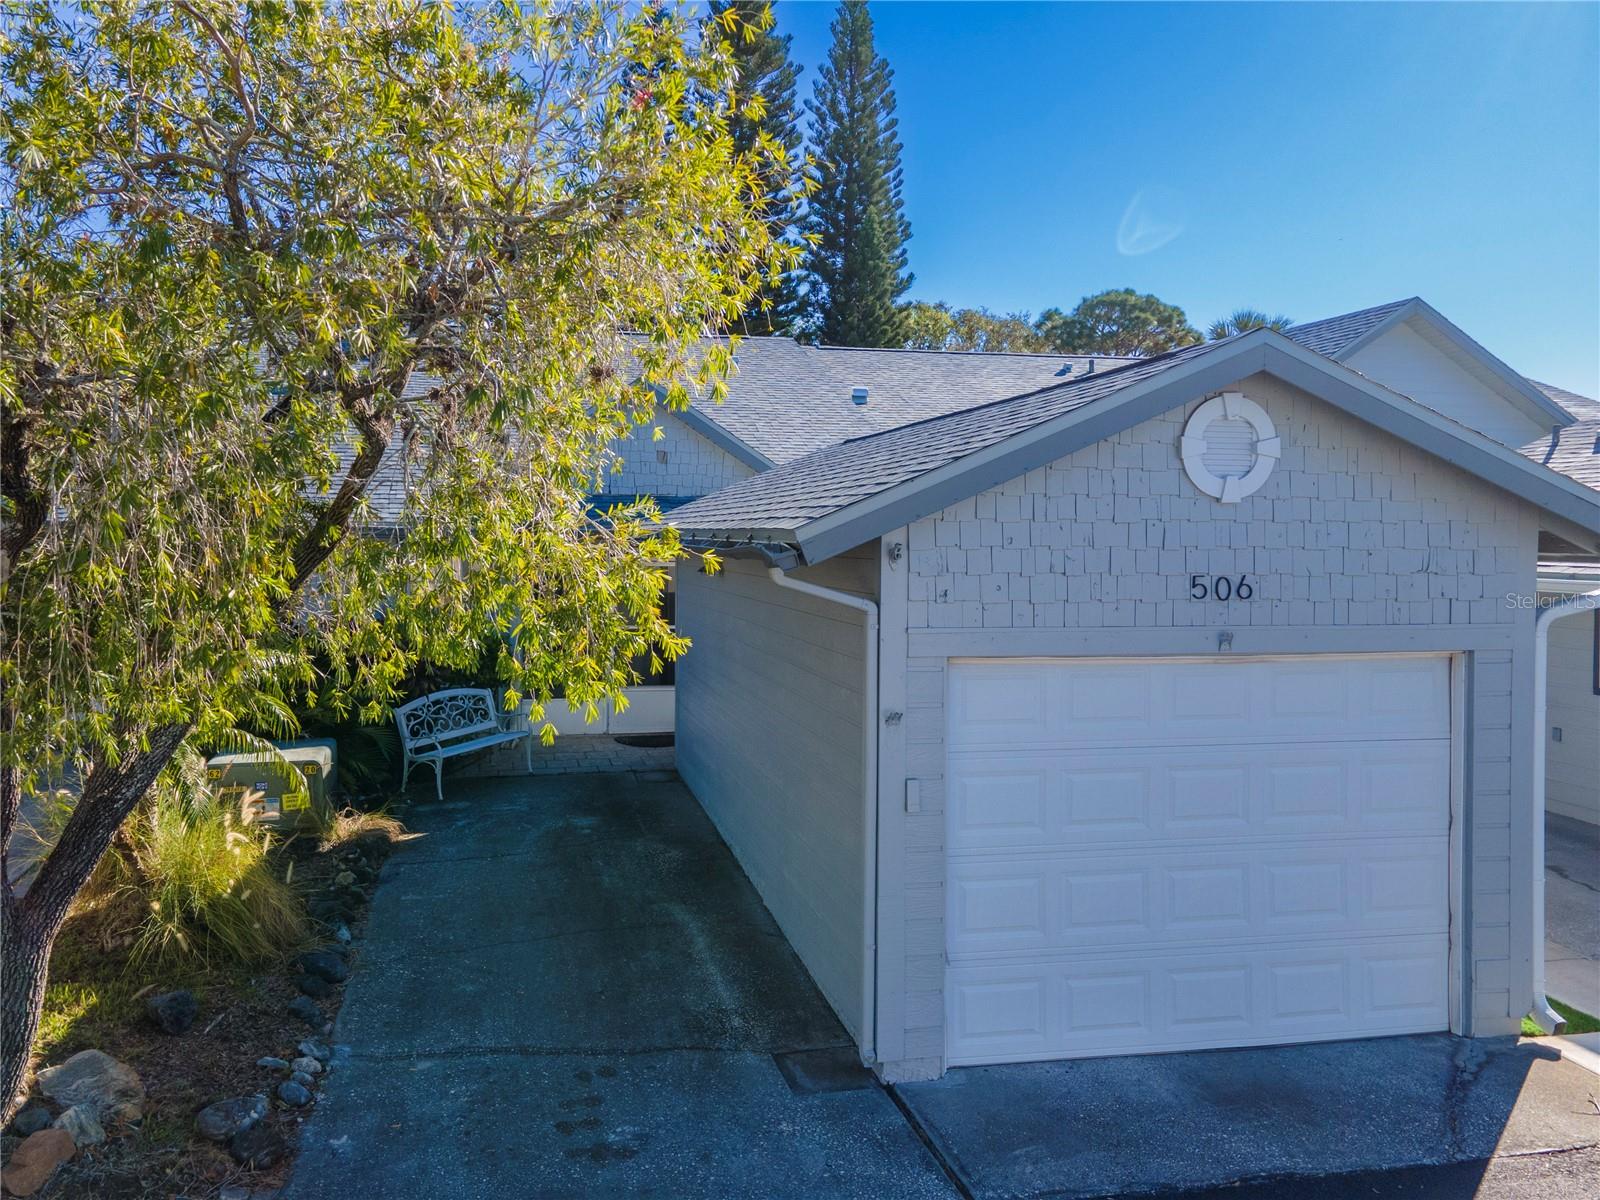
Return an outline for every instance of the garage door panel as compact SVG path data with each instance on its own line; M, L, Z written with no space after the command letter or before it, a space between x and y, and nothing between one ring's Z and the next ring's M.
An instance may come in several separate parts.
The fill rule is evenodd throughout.
M1131 746L1163 742L1253 741L1436 737L1449 733L1448 661L1441 657L1376 659L1330 657L1324 659L1211 662L1151 661L1139 663L1078 664L1068 673L1036 661L956 662L949 678L950 748Z
M1015 661L952 664L946 800L947 1038L952 1064L1274 1043L1437 1030L1448 1026L1450 720L1447 658L1311 658L1289 660L1107 662Z
M963 752L951 755L947 786L951 844L967 850L1158 841L1184 843L1217 839L1351 833L1392 834L1439 830L1448 819L1450 752L1448 739L1398 742L1364 742L1287 747L1148 747L1116 754L1089 751Z
M1448 1013L1437 983L1447 966L1435 939L1396 938L1262 952L1248 948L1132 955L1114 960L1080 958L979 967L951 966L947 987L948 1055L951 1065L1252 1045L1424 1032L1445 1028Z
M950 861L946 896L948 946L953 959L1059 952L1139 943L1146 947L1240 940L1267 940L1363 932L1447 932L1447 847L1441 838L1416 836L1378 847L1359 839L1320 845L1269 843L1242 847L1208 848L1202 857L1188 848L1141 852L963 856Z

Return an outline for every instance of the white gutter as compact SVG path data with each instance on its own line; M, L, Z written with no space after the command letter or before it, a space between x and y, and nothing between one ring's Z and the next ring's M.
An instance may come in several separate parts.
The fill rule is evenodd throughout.
M1548 1033L1558 1032L1564 1020L1552 1008L1546 995L1545 911L1545 796L1548 729L1548 635L1550 626L1556 621L1600 607L1600 589L1569 597L1540 610L1535 623L1534 698L1535 746L1533 760L1533 857L1534 875L1532 915L1534 994L1531 1017Z
M862 807L864 852L861 866L863 883L861 1028L859 1048L864 1064L876 1062L876 956L878 805L877 798L879 639L879 611L877 603L859 596L791 578L779 567L768 567L768 575L777 586L855 609L864 614L865 638L865 676L863 694L863 766Z

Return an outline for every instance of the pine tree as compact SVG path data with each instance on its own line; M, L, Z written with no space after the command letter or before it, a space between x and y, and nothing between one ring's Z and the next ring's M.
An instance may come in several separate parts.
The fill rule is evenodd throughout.
M827 62L820 68L814 100L808 103L815 165L811 169L814 192L810 199L805 227L813 239L806 256L806 303L809 331L826 344L879 347L901 346L907 335L907 316L897 303L912 282L906 249L911 227L903 214L901 166L891 69L874 51L872 20L865 0L843 0L831 28L833 39Z
M774 239L797 244L798 201L802 192L801 159L802 135L799 126L796 91L799 69L789 60L790 35L777 35L769 0L711 0L707 22L708 33L726 43L737 69L735 109L727 124L736 153L755 161L764 192L763 212ZM792 273L767 282L744 312L736 332L758 335L790 332L800 319L797 281Z

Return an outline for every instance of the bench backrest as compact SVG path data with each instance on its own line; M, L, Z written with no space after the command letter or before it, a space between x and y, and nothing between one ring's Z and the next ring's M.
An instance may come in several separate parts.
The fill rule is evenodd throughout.
M394 714L402 741L408 748L421 744L444 744L467 737L499 730L493 694L487 689L458 688L434 692L396 708Z

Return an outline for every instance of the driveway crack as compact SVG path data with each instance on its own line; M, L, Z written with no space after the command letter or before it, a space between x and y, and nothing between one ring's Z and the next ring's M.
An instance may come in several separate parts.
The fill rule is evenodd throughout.
M958 1168L939 1146L913 1110L892 1083L879 1085L900 1112L908 1126L933 1159L952 1186L964 1200L975 1200L975 1195Z
M1472 1087L1488 1059L1488 1050L1473 1038L1463 1038L1458 1040L1452 1056L1450 1080L1445 1099L1445 1112L1449 1142L1449 1161L1463 1160L1463 1116L1462 1111Z

